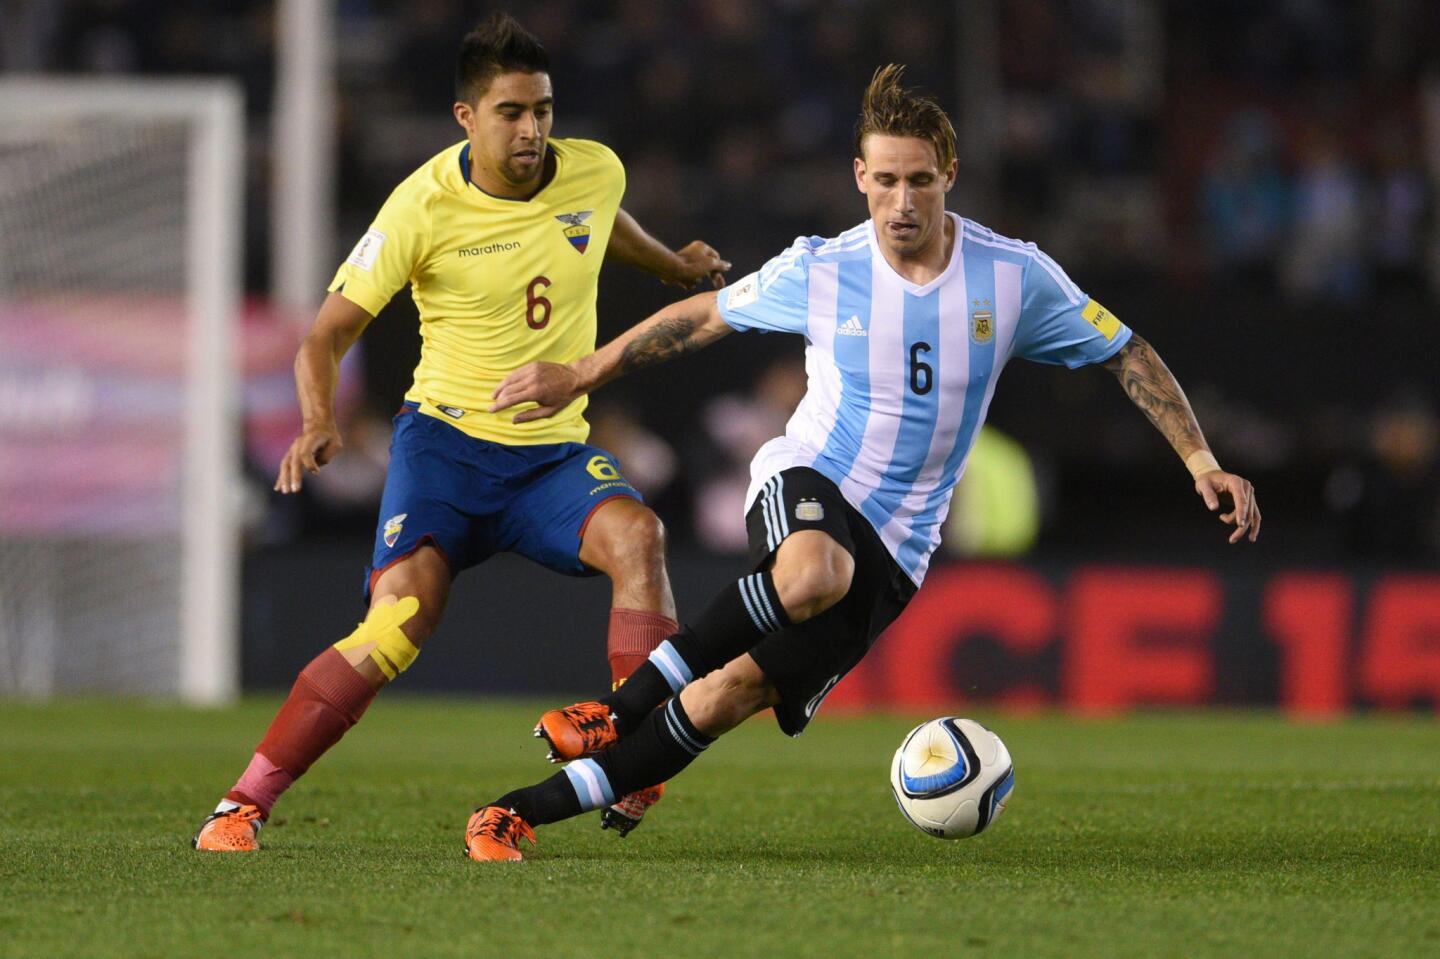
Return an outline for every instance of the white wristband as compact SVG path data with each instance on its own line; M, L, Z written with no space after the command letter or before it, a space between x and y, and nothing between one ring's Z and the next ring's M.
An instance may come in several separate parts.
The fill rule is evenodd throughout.
M1203 473L1220 470L1220 466L1211 452L1203 449L1191 454L1185 461L1185 466L1191 473L1193 478L1198 479Z

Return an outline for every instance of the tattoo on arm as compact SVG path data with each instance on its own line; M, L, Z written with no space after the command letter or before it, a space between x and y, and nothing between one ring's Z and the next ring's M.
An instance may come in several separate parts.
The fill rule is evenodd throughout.
M1179 384L1161 359L1143 338L1133 334L1130 342L1103 365L1117 376L1131 401L1142 410L1182 458L1207 447L1202 431Z
M637 336L624 347L618 366L621 373L628 373L671 360L702 345L694 342L693 335L703 321L703 317L676 316L663 319Z

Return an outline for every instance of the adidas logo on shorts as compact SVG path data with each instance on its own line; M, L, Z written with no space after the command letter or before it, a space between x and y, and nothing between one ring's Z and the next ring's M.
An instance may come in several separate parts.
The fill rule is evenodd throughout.
M837 328L836 335L859 336L868 336L868 332L862 325L857 315L852 315L848 320Z

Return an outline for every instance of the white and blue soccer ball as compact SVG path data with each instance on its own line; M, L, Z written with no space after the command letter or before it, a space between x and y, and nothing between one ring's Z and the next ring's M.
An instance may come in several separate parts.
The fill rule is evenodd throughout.
M899 808L912 825L931 836L943 839L965 838L983 831L1002 813L1015 785L1011 756L1000 738L981 724L966 718L944 717L922 723L907 734L893 758L891 773L892 792Z

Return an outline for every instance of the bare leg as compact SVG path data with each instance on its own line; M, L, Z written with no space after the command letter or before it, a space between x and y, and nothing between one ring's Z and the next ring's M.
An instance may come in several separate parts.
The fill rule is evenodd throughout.
M439 623L449 596L451 581L449 568L440 552L432 546L423 546L414 553L384 571L376 581L371 592L371 610L378 605L395 602L399 597L414 596L420 601L419 611L401 626L407 638L417 647L422 647ZM368 654L373 647L353 647L343 651L344 658L377 690L390 681Z
M582 537L579 557L582 562L610 577L614 586L612 601L614 607L641 610L673 619L676 611L665 565L665 531L662 523L652 510L628 496L618 496L602 504L591 517Z
M760 711L777 705L780 700L778 691L768 680L750 655L746 653L733 660L724 667L685 687L679 695L686 712L698 730L712 739L717 738Z
M654 512L630 497L616 497L601 505L590 518L583 535L579 557L586 565L609 576L613 585L612 608L607 636L607 654L611 668L613 690L641 665L654 648L679 629L665 563L665 536L663 526Z

